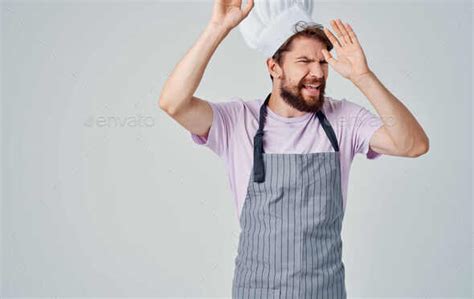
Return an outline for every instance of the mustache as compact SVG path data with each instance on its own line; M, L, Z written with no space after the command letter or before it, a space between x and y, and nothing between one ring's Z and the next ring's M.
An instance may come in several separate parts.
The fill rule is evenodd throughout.
M321 80L317 81L313 81L305 82L301 83L301 86L309 84L313 84L315 85L319 84L323 86L324 84L325 86L325 82L324 80Z

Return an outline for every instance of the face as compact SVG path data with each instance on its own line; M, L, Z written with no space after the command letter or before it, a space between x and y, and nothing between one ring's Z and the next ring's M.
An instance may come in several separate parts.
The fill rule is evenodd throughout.
M325 83L327 79L328 71L328 65L320 50L325 47L323 43L319 41L307 38L301 38L293 40L291 50L283 54L282 64L280 67L281 76L279 80L279 91L282 98L287 104L300 111L309 112L317 112L322 106L324 102Z

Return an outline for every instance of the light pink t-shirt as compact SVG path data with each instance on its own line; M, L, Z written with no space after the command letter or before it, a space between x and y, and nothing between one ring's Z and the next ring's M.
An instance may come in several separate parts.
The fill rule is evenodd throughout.
M239 219L246 195L250 173L253 169L253 140L258 127L258 120L260 108L265 99L261 98L253 100L245 101L238 97L233 97L227 102L209 102L213 112L213 120L208 136L201 136L191 133L192 140L197 144L206 146L223 159L227 172L228 180L236 207L237 216ZM372 135L383 123L380 118L365 108L345 99L337 100L325 95L325 101L322 109L336 134L340 149L341 173L341 183L343 198L343 208L345 212L350 165L356 153L365 154L368 159L374 159L382 155L369 148L369 142ZM334 151L315 113L307 113L301 116L288 118L275 113L267 105L267 115L264 128L263 142L264 152L269 153L295 153L299 154Z

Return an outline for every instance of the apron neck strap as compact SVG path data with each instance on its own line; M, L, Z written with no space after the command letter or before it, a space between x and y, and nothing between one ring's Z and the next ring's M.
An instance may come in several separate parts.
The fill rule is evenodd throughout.
M335 151L337 152L339 151L339 147L338 143L337 138L332 127L326 117L324 113L320 110L316 112L316 114L323 128Z
M254 161L253 165L254 177L254 182L263 182L265 178L263 156L264 151L263 146L263 130L267 113L267 107L271 94L270 92L266 98L264 102L260 108L259 119L259 126L256 133L254 137ZM339 152L339 147L338 143L337 138L331 125L324 114L321 109L316 112L317 116L335 152Z
M266 117L267 113L267 107L271 94L269 93L260 109L259 118L259 126L256 133L254 137L254 161L253 166L254 170L254 182L264 182L264 174L263 151L264 153L263 144L263 130Z

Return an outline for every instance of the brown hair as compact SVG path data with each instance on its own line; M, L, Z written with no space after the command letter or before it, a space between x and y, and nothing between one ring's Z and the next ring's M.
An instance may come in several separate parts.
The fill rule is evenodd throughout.
M304 21L298 21L294 26L294 34L287 39L278 49L273 55L272 57L278 65L282 66L283 57L283 53L291 50L292 43L296 38L305 37L314 39L319 41L326 45L326 49L331 52L333 46L322 29L324 27L320 24L316 23L308 23ZM270 75L271 80L273 81L273 77Z

